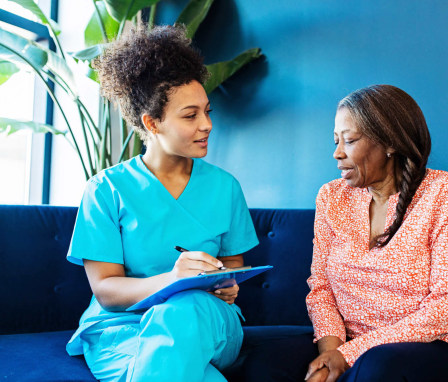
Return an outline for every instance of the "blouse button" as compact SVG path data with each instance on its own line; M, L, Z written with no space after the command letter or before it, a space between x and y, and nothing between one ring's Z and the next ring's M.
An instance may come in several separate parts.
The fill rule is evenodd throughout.
M275 237L275 233L272 231L271 230L268 234L268 237L272 238Z

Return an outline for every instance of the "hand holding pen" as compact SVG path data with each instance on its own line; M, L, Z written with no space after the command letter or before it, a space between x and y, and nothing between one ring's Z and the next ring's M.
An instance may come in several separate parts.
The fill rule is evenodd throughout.
M189 251L181 247L176 247L174 248L181 253L174 266L171 272L176 280L183 278L196 276L202 272L219 270L223 267L223 263L219 260L212 256L204 252L198 251Z
M222 263L222 262L210 255L203 252L192 252L176 245L175 249L181 253L176 263L175 267L180 262L179 267L186 265L188 263L189 268L188 273L193 269L196 273L192 275L183 277L193 277L208 271L223 270L227 269ZM233 304L239 292L239 286L236 284L227 288L217 289L210 293L229 304ZM189 257L187 261L184 256ZM199 268L203 268L199 271L198 273Z
M192 252L188 250L179 246L175 246L174 248L178 251L182 253L183 252ZM228 269L224 266L222 266L217 269L219 270L224 270ZM200 272L200 274L204 274L209 271L202 271L204 272ZM213 269L212 271L214 271Z

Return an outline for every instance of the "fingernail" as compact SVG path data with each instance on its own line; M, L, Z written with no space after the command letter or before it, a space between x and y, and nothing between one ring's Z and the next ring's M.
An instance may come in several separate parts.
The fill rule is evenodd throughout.
M308 371L305 377L305 381L309 378L310 374L310 372Z
M223 263L220 261L219 260L217 267L219 268L223 267Z

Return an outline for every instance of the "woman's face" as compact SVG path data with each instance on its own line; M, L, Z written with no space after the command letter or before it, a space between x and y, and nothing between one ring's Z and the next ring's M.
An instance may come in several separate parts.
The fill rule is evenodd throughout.
M337 112L335 120L334 138L336 146L333 156L338 161L338 168L342 171L341 175L346 181L349 186L356 187L378 187L393 176L393 168L392 161L387 157L385 149L380 145L374 142L359 131L346 108L342 108Z
M156 137L161 147L166 154L192 158L199 158L203 157L207 154L208 140L212 127L210 116L210 103L206 93L202 85L198 81L193 81L188 84L175 88L173 92L169 94L167 103L165 107L163 120L155 122L157 130Z

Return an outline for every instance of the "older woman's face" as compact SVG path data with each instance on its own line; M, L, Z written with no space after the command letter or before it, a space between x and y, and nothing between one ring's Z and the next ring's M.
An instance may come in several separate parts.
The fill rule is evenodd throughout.
M374 142L360 132L346 109L342 108L337 112L335 120L334 138L336 146L333 156L338 161L338 167L341 171L341 175L346 181L349 186L356 187L366 187L379 185L391 176L393 176L392 168L394 167L389 164L385 149L380 145Z

